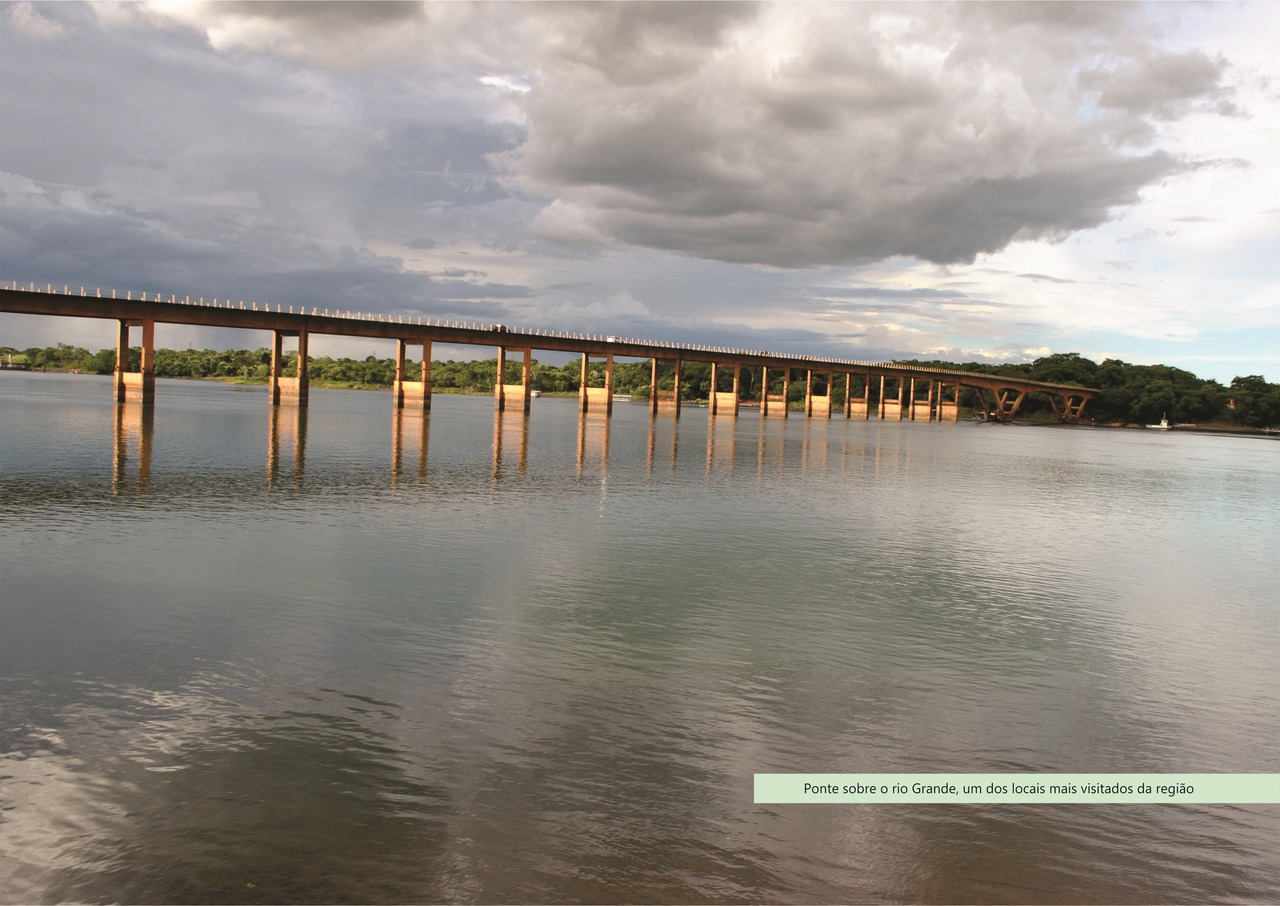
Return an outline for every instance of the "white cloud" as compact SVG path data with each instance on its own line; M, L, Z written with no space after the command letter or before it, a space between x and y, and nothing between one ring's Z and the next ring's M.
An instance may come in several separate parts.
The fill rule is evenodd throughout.
M593 319L601 333L622 321L633 334L864 357L923 355L936 348L995 358L1084 343L1116 351L1158 336L1185 350L1212 332L1279 328L1274 133L1280 110L1272 12L1264 5L749 3L744 4L160 3L144 4L10 4L3 13L7 175L0 175L0 269L16 278L251 295L287 304L320 294L335 304L539 325L539 318Z
M17 2L8 7L6 11L9 23L20 35L42 41L56 40L64 34L64 28L60 23L44 16L36 6L29 2Z

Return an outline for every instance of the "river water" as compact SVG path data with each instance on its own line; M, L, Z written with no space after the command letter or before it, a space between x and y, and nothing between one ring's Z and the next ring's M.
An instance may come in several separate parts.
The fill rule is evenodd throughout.
M438 395L429 417L393 413L388 393L313 390L309 410L268 407L264 389L160 380L153 412L111 403L108 378L0 373L0 798L0 900L8 902L1280 902L1280 814L1274 806L754 805L753 773L1275 772L1280 769L1280 446L1274 440L1080 428L709 417L690 408L677 420L620 402L612 419L578 415L573 400L534 399L531 416L494 414L492 400Z

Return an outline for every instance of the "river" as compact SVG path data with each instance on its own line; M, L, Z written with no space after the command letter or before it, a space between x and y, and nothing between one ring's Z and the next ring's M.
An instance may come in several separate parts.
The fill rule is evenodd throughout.
M313 390L310 408L268 407L264 388L159 380L154 411L112 404L110 379L87 376L0 373L0 899L9 902L857 902L1179 903L1280 901L1280 812L1264 805L754 805L754 773L1274 772L1280 769L1280 446L1274 439L1082 428L718 417L687 407L678 420L619 402L611 419L579 416L573 400L534 399L531 414L494 415L492 399L437 395L429 417L393 411L388 393Z

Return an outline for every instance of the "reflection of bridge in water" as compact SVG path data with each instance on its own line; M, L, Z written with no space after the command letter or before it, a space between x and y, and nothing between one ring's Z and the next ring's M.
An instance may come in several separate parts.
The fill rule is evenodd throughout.
M155 395L154 332L157 323L265 330L273 334L268 398L273 405L291 401L305 407L310 389L307 369L309 336L328 335L396 340L395 407L431 408L431 343L497 347L496 409L515 407L530 411L533 349L579 354L583 358L579 400L582 411L612 413L614 358L651 360L650 411L680 413L682 372L686 363L709 363L712 377L707 406L711 415L739 415L743 369L759 369L762 392L758 404L762 416L787 416L790 385L797 372L803 372L806 417L828 418L841 409L845 418L896 420L958 421L962 387L975 391L986 419L1011 421L1029 392L1048 395L1060 420L1074 423L1097 391L1087 388L945 369L775 354L766 352L536 330L517 330L498 325L470 325L403 316L373 315L313 307L307 310L240 302L127 294L124 299L54 288L0 288L0 311L36 315L109 319L117 322L116 399L152 403ZM140 371L127 371L131 328L141 332ZM285 338L296 339L298 364L295 376L283 375ZM603 387L589 387L589 367L592 356L605 362ZM520 383L506 383L506 359L510 353L522 359ZM421 347L422 361L412 375L407 351ZM782 394L769 393L770 378L781 375ZM837 405L837 380L844 377L843 406ZM660 376L672 383L672 390L657 390ZM815 378L825 386L825 393L815 393ZM873 403L872 382L878 378L878 392Z
M633 463L642 461L647 480L675 473L679 459L705 464L706 475L754 474L758 478L786 469L806 473L844 467L849 456L872 460L878 473L881 467L881 446L857 435L830 434L818 424L798 434L761 419L757 435L729 420L711 419L705 426L682 432L676 420L649 415L640 458L634 422L621 429L630 451L623 450L622 460ZM428 479L431 420L429 413L394 409L391 414L391 453L381 464L367 463L336 483L331 464L322 463L314 481L307 482L308 408L303 406L275 406L267 412L265 477L268 487L289 487L301 491L330 489L349 481L364 488L391 487ZM158 420L154 406L120 405L115 410L111 490L112 496L165 495L188 486L181 469L170 462L158 486L153 479L152 459ZM494 412L488 480L491 485L521 481L530 471L530 415L519 411ZM573 448L575 480L609 484L612 434L620 428L603 414L579 413L576 417L576 441ZM236 470L235 479L246 489L257 481ZM894 453L885 462L897 469ZM787 465L788 450L799 455Z

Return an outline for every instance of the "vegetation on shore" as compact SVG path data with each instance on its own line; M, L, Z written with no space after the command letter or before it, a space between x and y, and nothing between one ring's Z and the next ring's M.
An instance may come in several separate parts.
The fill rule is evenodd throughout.
M1256 375L1235 377L1228 386L1167 365L1134 365L1110 358L1099 364L1072 352L1043 357L1030 363L994 365L901 359L900 364L977 372L1100 389L1101 395L1086 406L1086 417L1100 423L1153 424L1166 415L1171 422L1257 429L1280 426L1280 386ZM156 376L266 383L270 369L270 349L250 350L155 350ZM309 359L309 376L313 387L386 388L394 382L395 360L370 356L362 360L314 356ZM109 374L115 369L115 349L95 352L61 343L55 347L20 349L0 346L0 355L40 370ZM432 362L433 390L445 392L492 393L496 378L496 360ZM575 360L561 366L533 362L533 388L547 394L578 392L581 376L581 364ZM651 377L649 362L616 362L613 371L615 393L647 399ZM685 362L682 377L682 399L706 399L711 389L709 364ZM1053 415L1049 400L1032 394L1023 404L1019 415L1031 419ZM740 389L743 400L760 398L759 369L743 369ZM589 384L603 386L604 363L592 362ZM805 383L796 380L790 387L789 402L803 401ZM507 382L518 384L521 362L507 361ZM658 389L670 390L673 382L670 367L659 375ZM979 408L972 390L966 390L960 401L965 408ZM296 374L296 352L286 356L285 374ZM781 393L781 374L770 376L769 393ZM835 381L834 400L843 403L844 380ZM815 392L826 393L825 375L815 375ZM130 368L137 369L140 349L132 348ZM406 366L411 378L419 365ZM873 401L880 387L872 381ZM721 390L731 389L723 376Z

